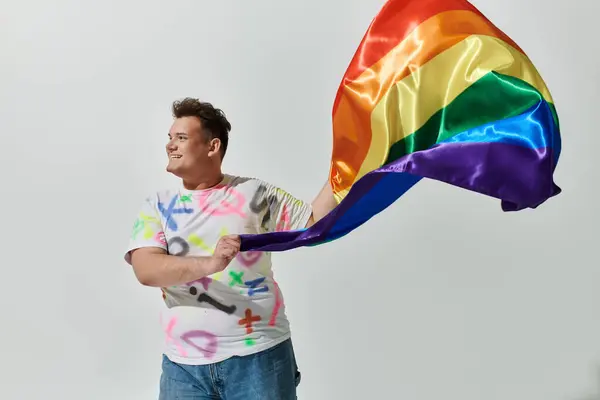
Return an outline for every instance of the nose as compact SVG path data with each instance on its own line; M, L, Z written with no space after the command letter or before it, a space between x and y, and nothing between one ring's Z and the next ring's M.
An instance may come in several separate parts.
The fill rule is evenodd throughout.
M169 141L166 146L166 150L169 152L175 151L177 148L173 141Z

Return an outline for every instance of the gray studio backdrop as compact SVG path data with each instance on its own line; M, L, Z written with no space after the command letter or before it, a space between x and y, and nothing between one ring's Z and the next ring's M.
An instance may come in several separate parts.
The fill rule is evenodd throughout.
M0 399L129 400L157 398L162 338L158 323L161 291L140 286L122 257L139 203L150 190L178 183L164 172L164 146L170 122L170 101L185 96L201 97L223 108L232 122L231 146L225 163L226 171L266 179L310 201L326 180L331 147L331 109L338 84L369 22L383 4L382 0L224 1L144 1L0 1L0 137L2 286ZM600 400L600 287L598 187L600 179L597 167L600 63L597 36L598 1L586 0L553 3L546 0L478 0L473 3L524 48L536 64L554 96L561 117L564 151L555 179L565 192L536 210L506 215L496 200L432 181L421 182L397 203L348 237L327 245L274 255L276 275L285 295L303 379L300 389L301 400Z

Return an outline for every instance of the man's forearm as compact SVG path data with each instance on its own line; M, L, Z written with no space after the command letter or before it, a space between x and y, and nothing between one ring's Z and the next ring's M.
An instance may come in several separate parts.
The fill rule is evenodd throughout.
M142 251L137 251L132 254L132 264L138 280L145 286L162 287L166 287L180 285L197 280L214 273L214 265L211 257L186 257Z
M311 226L331 212L338 204L335 198L329 181L327 181L319 193L315 198L312 203L312 207L313 211L310 219L307 226Z

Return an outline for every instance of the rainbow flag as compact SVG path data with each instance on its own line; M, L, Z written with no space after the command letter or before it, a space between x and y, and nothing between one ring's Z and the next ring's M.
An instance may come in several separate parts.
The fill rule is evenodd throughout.
M389 0L372 21L341 82L333 107L333 150L329 180L339 204L332 212L309 229L242 236L242 250L282 251L302 246L318 245L344 236L386 208L423 178L433 179L499 199L504 211L515 211L538 206L562 191L554 182L553 175L562 149L558 117L549 90L531 61L522 49L466 0Z

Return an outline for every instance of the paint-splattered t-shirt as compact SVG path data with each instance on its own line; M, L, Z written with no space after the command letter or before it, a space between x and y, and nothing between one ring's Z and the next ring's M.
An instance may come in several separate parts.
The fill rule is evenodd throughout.
M165 337L165 355L175 362L197 365L215 362L237 355L246 355L267 349L289 338L290 332L282 294L273 277L270 252L240 252L224 271L186 284L161 289L165 305L160 318ZM262 180L225 175L223 181L215 187L207 190L192 190L180 189L160 191L144 201L135 221L125 259L130 264L130 251L144 247L157 247L167 250L168 254L183 256L207 256L212 254L219 238L226 234L260 233L304 228L311 214L311 205Z

